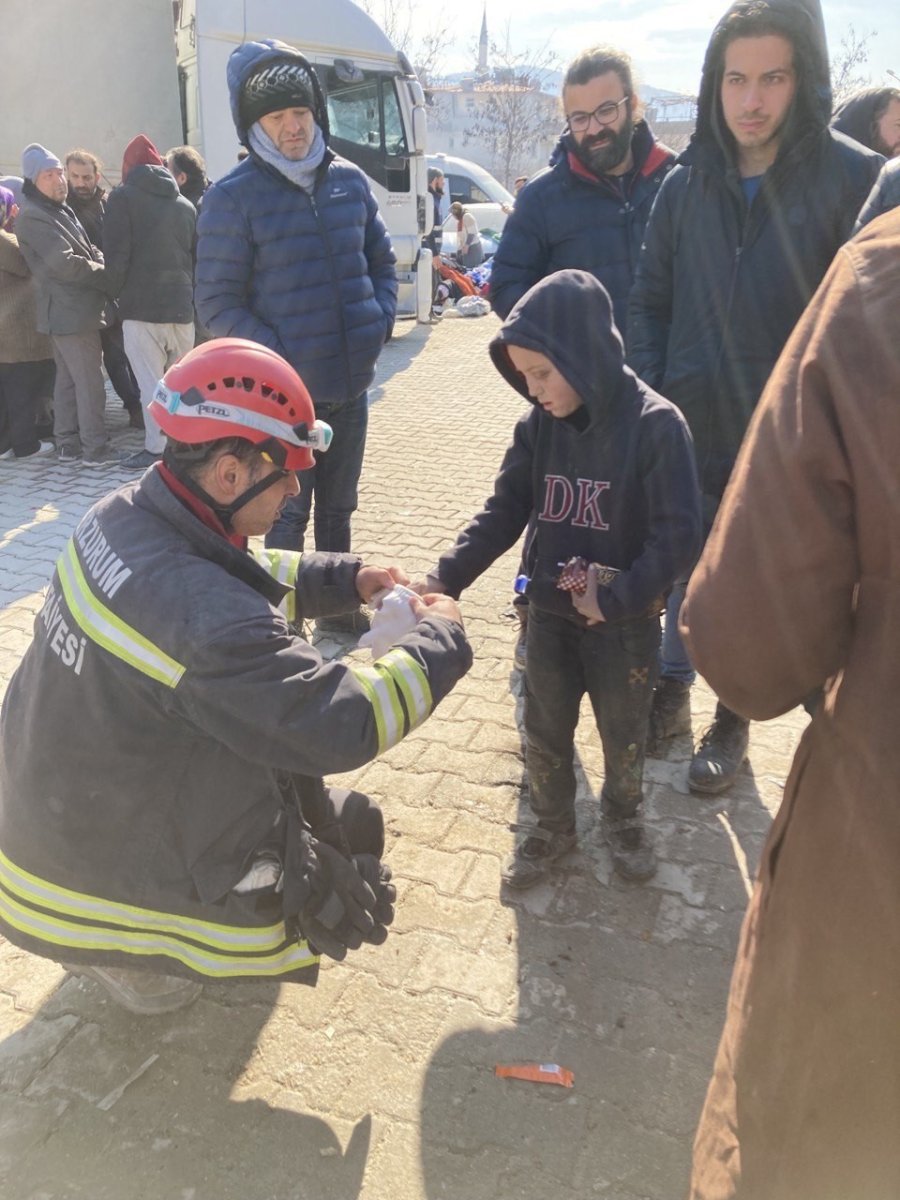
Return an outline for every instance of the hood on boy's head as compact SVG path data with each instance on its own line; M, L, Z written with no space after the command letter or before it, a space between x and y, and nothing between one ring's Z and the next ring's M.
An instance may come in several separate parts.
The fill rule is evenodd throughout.
M510 344L545 354L582 399L593 420L602 414L603 399L618 393L624 371L624 349L622 339L614 323L610 297L601 283L588 272L568 269L551 274L532 287L516 304L499 332L490 344L491 357L498 370L515 389L531 401L525 377L514 368L508 353Z
M726 45L738 37L754 37L775 34L785 38L793 46L797 88L785 129L784 143L790 144L812 130L826 128L831 112L830 76L823 22L819 0L738 0L732 4L716 26L709 42L703 65L698 103L696 128L691 142L714 142L732 159L734 143L725 123L721 105L721 89Z
M894 87L872 87L857 91L836 108L831 123L831 127L869 148L882 153L876 142L876 113L880 108L884 110L893 98L900 98L900 91Z
M304 100L303 104L295 103L296 107L310 107L327 145L329 133L326 103L314 69L304 55L285 43L272 39L265 39L258 42L246 42L237 47L230 55L227 66L227 78L232 116L239 140L243 145L248 146L249 127L254 123L253 111L261 105L253 101L248 105L243 86L252 78L268 74L273 86L279 87L279 65L284 67L284 93L287 98L293 93L295 100Z

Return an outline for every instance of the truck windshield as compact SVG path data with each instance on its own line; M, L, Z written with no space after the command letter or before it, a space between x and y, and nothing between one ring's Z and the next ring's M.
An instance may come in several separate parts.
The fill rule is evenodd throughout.
M376 72L358 72L361 77L350 82L343 81L333 69L321 73L326 94L330 128L330 141L335 151L355 163L372 179L390 191L408 192L410 184L409 149L393 76Z

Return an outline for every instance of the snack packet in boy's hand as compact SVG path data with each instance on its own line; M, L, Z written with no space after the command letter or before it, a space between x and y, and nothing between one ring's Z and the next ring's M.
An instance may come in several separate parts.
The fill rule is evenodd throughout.
M582 557L574 556L562 565L562 571L557 583L559 589L583 595L586 591L588 562ZM621 572L617 569L593 563L597 569L597 584L608 584Z

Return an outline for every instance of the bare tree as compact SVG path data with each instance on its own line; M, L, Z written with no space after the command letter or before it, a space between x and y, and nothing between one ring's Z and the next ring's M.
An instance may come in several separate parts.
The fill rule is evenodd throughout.
M831 72L833 103L835 108L853 93L871 84L871 75L863 72L869 58L869 44L877 31L871 31L859 37L851 24L841 41L839 50L832 58L830 66Z
M479 101L465 135L466 140L479 141L488 148L494 161L494 171L508 188L525 160L532 162L542 143L555 141L563 127L560 97L546 93L543 88L559 63L556 56L545 47L537 53L515 51L511 45L510 29L507 24L503 43L490 45L493 68L489 82L481 82L477 93Z
M440 12L424 24L416 18L420 9L432 13L433 7L414 0L354 0L357 4L379 24L392 44L409 58L422 82L427 84L438 73L439 65L451 41L451 28L448 18L441 17Z

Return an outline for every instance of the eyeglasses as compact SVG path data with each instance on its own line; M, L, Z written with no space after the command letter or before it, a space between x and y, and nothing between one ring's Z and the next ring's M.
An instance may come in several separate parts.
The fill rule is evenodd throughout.
M616 102L606 102L590 113L582 112L575 112L567 115L567 121L572 132L584 132L589 128L592 120L596 120L598 126L605 126L614 123L618 116L620 106L631 98L627 95Z

